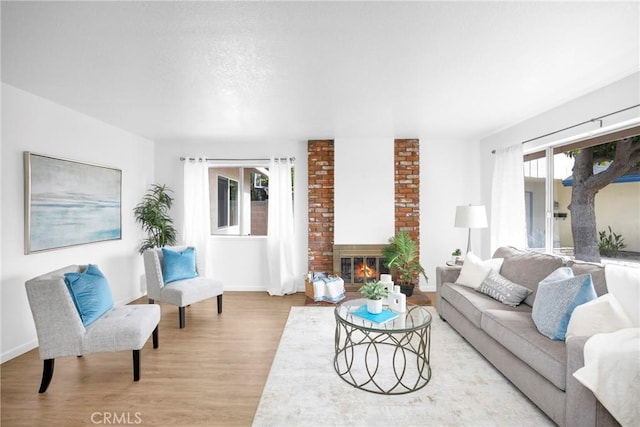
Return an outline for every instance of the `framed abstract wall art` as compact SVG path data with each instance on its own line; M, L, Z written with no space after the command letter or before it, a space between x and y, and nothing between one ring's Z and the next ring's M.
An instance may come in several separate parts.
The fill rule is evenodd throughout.
M121 203L122 171L118 169L48 156L24 151L25 205L25 254L108 240L117 240L122 238Z

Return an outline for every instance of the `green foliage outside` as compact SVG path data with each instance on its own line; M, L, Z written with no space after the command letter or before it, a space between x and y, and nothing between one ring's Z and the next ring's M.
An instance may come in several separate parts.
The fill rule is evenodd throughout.
M593 158L594 164L602 165L613 160L615 156L617 144L617 141L612 142L595 146L592 148ZM579 149L575 150L567 151L566 155L571 158L574 158L582 152L582 150Z
M619 234L614 233L609 225L608 228L608 233L605 231L599 231L599 240L598 247L600 255L608 257L616 257L621 249L625 248L624 238Z

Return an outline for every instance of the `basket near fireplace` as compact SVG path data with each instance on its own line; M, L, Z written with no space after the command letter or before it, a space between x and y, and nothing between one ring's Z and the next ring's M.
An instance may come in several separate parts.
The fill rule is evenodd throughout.
M389 243L382 248L382 254L386 262L387 267L391 270L395 283L400 285L401 292L409 297L413 294L414 287L417 282L419 274L422 274L427 281L428 279L424 269L419 262L417 244L409 235L406 231L401 231L389 239Z

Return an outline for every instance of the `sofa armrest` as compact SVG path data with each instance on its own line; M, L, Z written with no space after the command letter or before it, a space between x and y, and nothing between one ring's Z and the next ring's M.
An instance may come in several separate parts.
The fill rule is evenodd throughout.
M591 337L583 336L577 336L569 338L566 342L567 350L566 395L566 426L586 426L609 427L617 427L621 425L618 422L599 402L592 392L573 377L573 373L584 366L584 347L587 341Z
M573 373L584 366L584 346L589 337L583 336L577 336L569 338L566 342L567 357L566 382L566 426L596 426L596 399L592 392L581 384L577 379L573 377Z
M438 311L441 306L441 288L444 283L455 283L459 275L461 270L461 266L437 266L436 269L436 308Z
M443 283L455 283L459 275L461 270L461 266L438 266L436 269L436 285L437 291Z

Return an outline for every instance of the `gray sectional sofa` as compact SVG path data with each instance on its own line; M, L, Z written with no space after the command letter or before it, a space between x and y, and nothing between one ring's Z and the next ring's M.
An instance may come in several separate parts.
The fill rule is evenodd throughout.
M537 284L550 273L562 266L570 266L575 274L591 273L598 297L607 292L603 266L566 260L557 256L523 251L509 247L501 247L495 253L492 258L505 258L499 273L513 282L527 287L533 291L518 307L507 306L471 288L455 284L461 267L438 267L436 271L437 287L436 308L441 318L447 322L523 393L559 426L615 426L620 425L597 400L593 394L571 375L584 364L583 348L588 337L572 337L565 342L552 340L539 333L533 322L531 314Z

